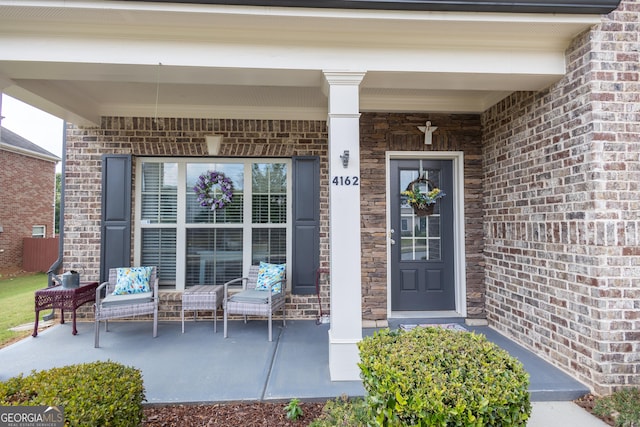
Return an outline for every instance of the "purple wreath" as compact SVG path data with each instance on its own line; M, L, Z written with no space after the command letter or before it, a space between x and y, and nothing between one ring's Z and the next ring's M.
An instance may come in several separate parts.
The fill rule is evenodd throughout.
M201 207L208 207L212 210L225 208L223 207L230 203L233 197L233 186L231 180L224 175L223 173L214 171L208 171L200 175L193 189L197 197L197 200ZM217 185L221 193L219 197L215 197L215 192L214 190Z

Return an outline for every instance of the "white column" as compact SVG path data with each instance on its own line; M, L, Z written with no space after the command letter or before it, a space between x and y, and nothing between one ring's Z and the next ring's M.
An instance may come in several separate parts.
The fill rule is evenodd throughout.
M329 361L331 381L360 380L358 365L359 359L357 344L362 338L361 285L360 181L359 120L359 85L364 76L364 72L339 72L325 71L329 102L328 114L329 160L329 213L331 300L331 314L329 336ZM348 150L348 166L343 165L343 158Z

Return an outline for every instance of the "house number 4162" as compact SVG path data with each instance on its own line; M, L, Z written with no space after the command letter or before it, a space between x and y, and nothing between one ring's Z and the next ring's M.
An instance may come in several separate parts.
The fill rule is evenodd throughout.
M338 186L358 186L359 184L359 177L355 176L335 176L332 180L332 184Z

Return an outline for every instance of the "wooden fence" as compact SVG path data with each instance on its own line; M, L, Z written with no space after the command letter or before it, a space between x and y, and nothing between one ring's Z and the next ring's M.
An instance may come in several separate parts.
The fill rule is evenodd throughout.
M57 260L58 256L59 237L49 238L30 238L23 238L23 270L31 272L47 272L53 263Z

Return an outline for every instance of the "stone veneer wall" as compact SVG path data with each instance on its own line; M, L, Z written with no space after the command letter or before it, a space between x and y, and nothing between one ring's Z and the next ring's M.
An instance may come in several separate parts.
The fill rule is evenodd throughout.
M386 151L464 151L464 157L466 277L468 316L474 318L484 318L483 245L482 157L480 119L477 115L363 113L360 120L361 154L361 166L362 266L363 320L379 320L387 318L387 269L386 186L387 180L385 158ZM433 143L430 147L424 144L424 135L416 127L424 125L427 120L439 128L433 135Z
M607 393L623 385L640 385L640 119L640 2L622 0L621 7L591 31L577 37L567 51L567 75L559 82L541 93L514 93L482 115L484 157L487 312L490 325L512 337L592 387L596 393Z

